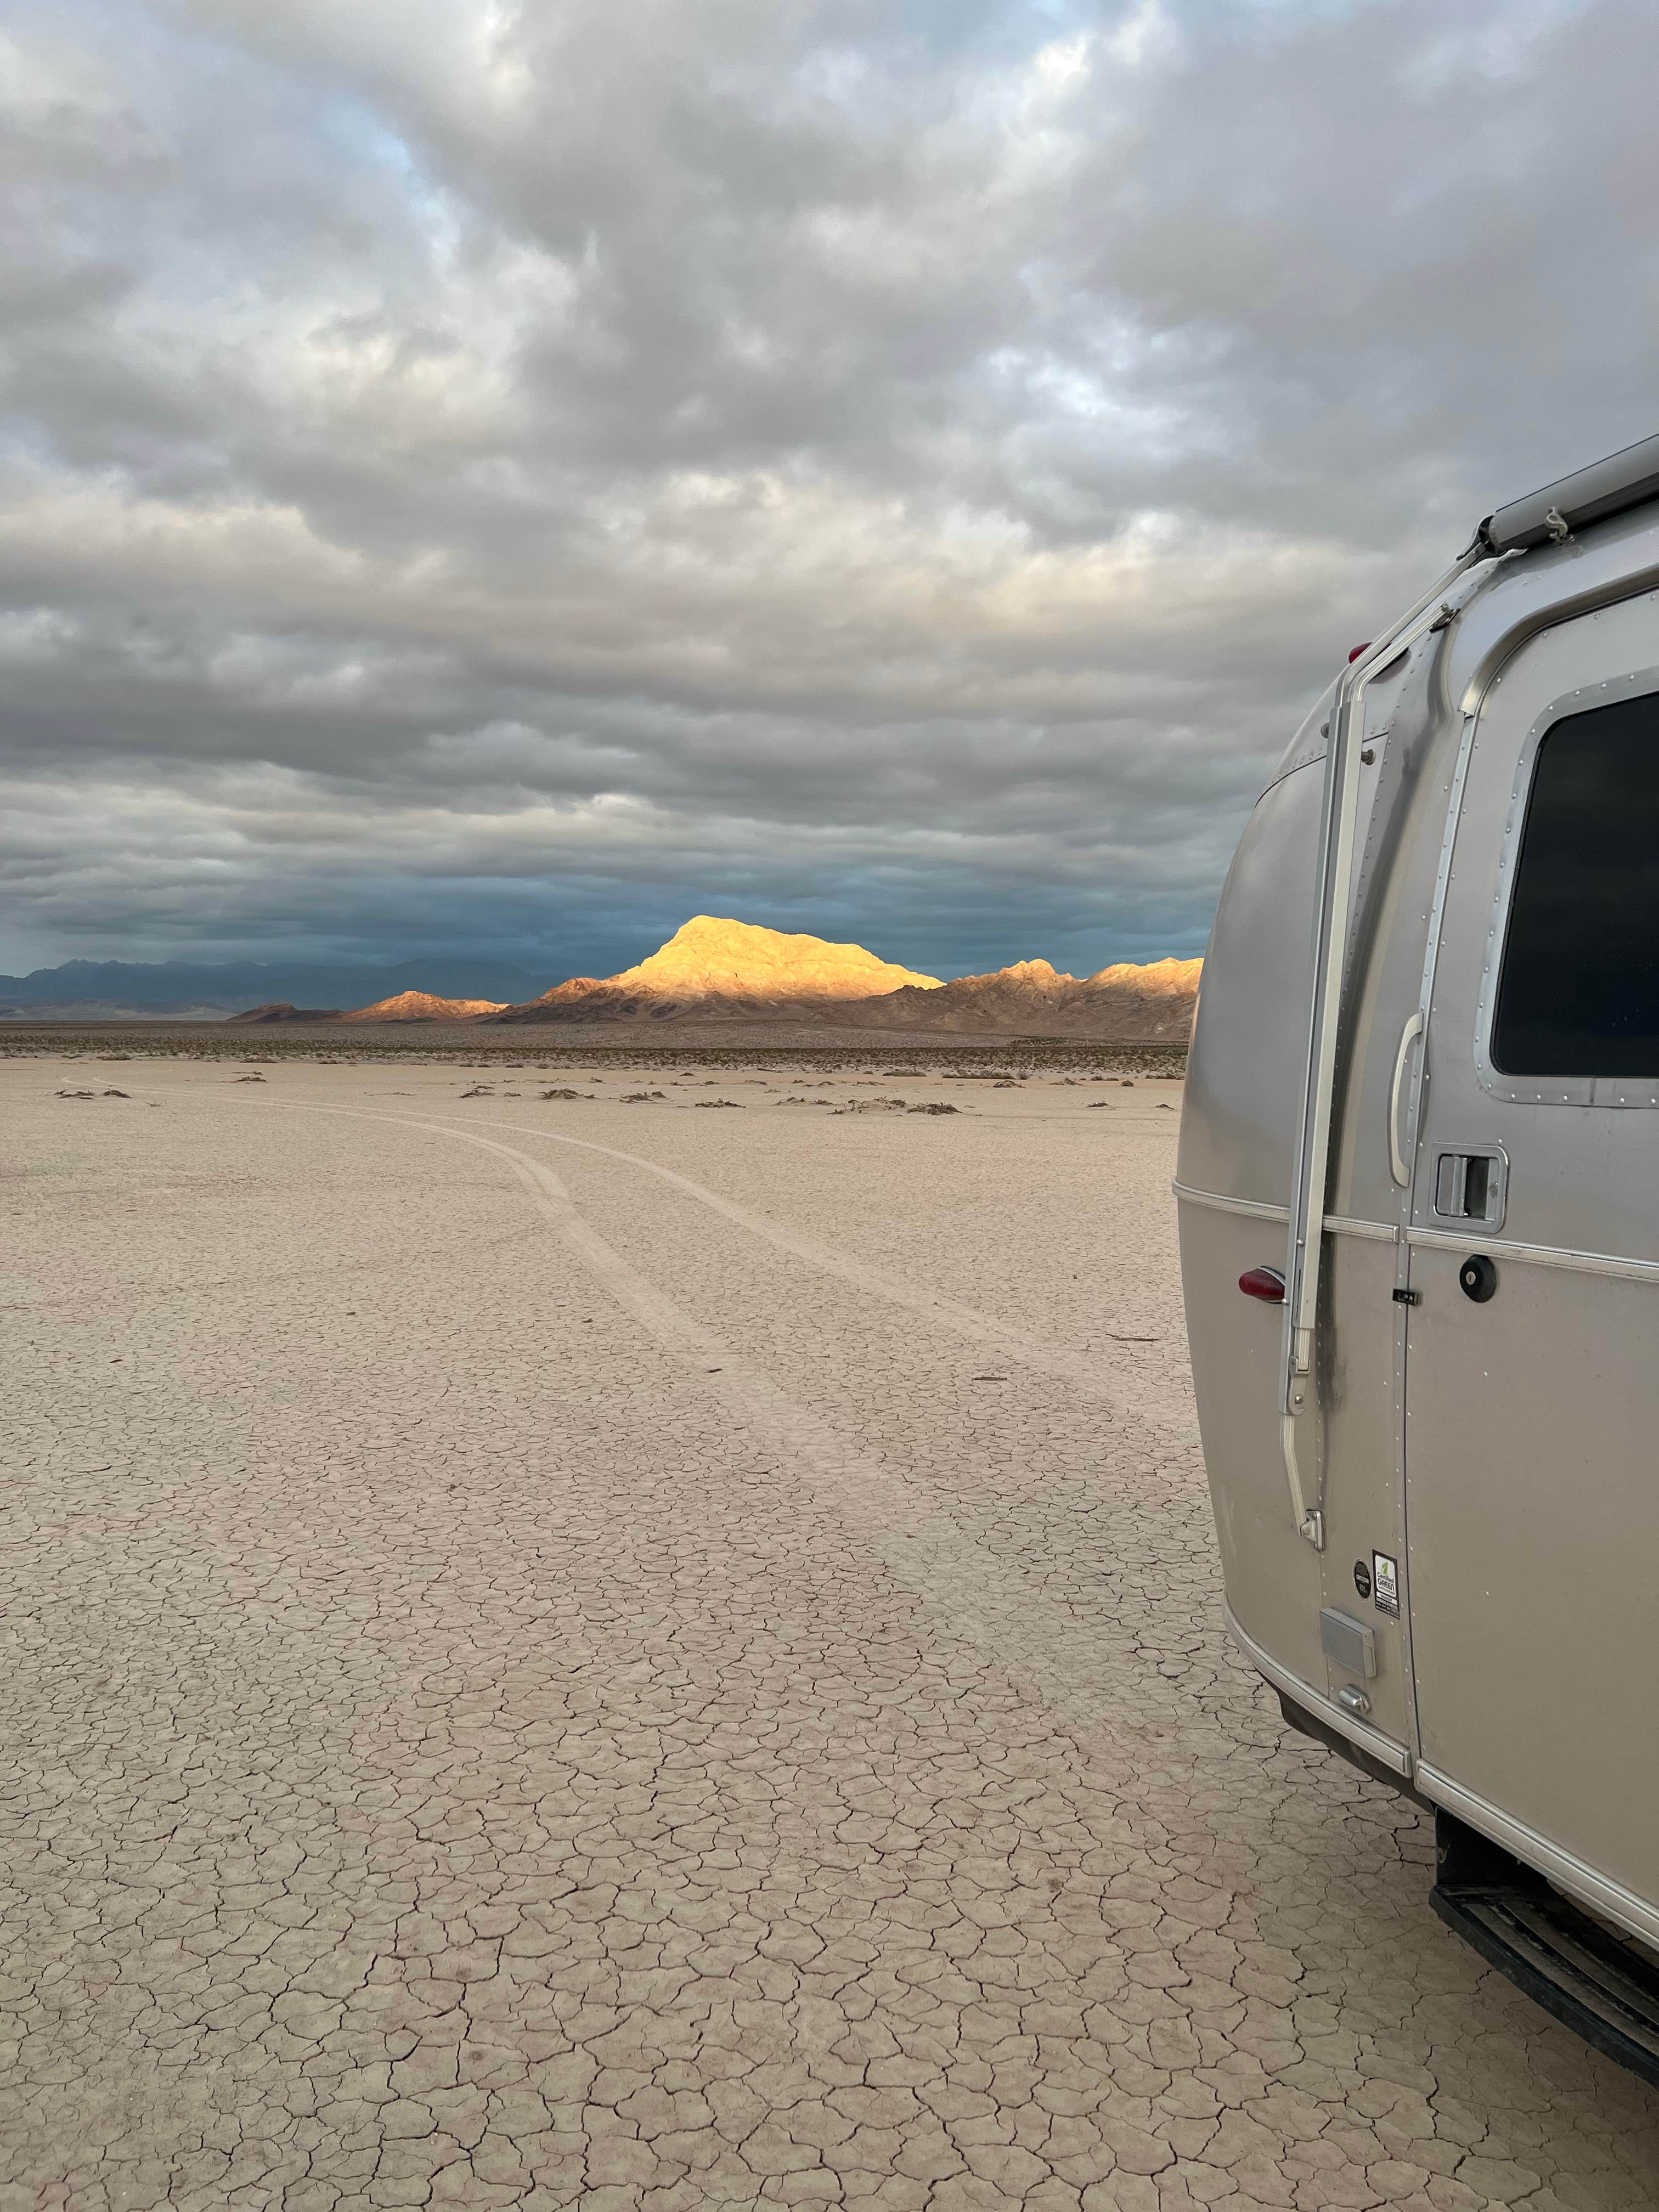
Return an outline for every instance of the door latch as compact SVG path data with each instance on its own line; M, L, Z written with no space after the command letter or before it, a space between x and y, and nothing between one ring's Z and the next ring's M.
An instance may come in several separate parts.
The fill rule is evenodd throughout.
M1501 1145L1437 1152L1432 1201L1433 1215L1440 1220L1478 1223L1492 1230L1501 1227L1506 1206L1508 1161Z
M1393 1302L1400 1306L1414 1307L1422 1304L1422 1294L1420 1291L1402 1286L1395 1286L1391 1294Z

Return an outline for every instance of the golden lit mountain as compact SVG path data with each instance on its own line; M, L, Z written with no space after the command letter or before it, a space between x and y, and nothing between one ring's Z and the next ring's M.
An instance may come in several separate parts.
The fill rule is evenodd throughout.
M496 1018L508 1022L672 1018L689 1013L783 1008L812 1014L832 1004L862 1002L904 988L916 994L941 988L938 980L881 960L859 945L832 943L808 934L788 934L732 920L699 915L687 922L654 955L609 979L574 978L534 1000L505 1009Z
M808 934L787 934L735 921L698 915L686 922L657 952L635 967L608 979L614 986L650 988L677 997L708 996L765 999L866 998L903 987L937 988L939 980L881 960L858 945L831 943Z

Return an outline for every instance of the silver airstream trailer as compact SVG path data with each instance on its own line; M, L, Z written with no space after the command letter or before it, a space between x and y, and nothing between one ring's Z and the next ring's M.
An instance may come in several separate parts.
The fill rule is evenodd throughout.
M1659 2074L1659 436L1498 511L1417 607L1352 659L1299 729L1249 819L1218 903L1194 1034L1176 1184L1194 1373L1233 1638L1299 1728L1436 1811L1438 1912L1495 1964L1598 2045L1657 2081Z

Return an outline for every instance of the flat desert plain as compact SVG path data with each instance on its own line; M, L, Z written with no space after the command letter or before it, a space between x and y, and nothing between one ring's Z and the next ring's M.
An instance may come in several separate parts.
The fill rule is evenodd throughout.
M1178 1086L703 1071L471 1074L451 1066L158 1062L15 1060L0 1070L11 1188L0 1721L0 2208L690 2207L773 2204L1184 2212L1195 2206L1580 2211L1659 2203L1659 2098L1551 2023L1431 1917L1431 1833L1407 1805L1285 1732L1272 1699L1228 1650L1182 1339L1171 1199Z

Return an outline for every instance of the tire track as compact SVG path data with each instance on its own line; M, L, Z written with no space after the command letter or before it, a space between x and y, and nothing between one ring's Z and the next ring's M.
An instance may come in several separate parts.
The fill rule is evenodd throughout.
M622 1149L519 1122L491 1120L483 1125L605 1157L642 1170L755 1236L820 1272L945 1327L981 1349L1015 1359L1039 1372L1049 1374L1119 1414L1180 1444L1198 1441L1195 1413L1188 1406L1169 1410L1149 1405L1081 1359L1041 1343L1027 1332L787 1228L665 1165ZM276 1098L245 1102L289 1110L351 1114L465 1136L479 1125L471 1117L377 1115L372 1109L326 1107ZM170 1095L195 1097L194 1091Z
M496 1121L486 1125L608 1158L642 1170L752 1234L827 1274L945 1326L970 1342L1060 1379L1138 1424L1191 1443L1198 1438L1195 1418L1188 1407L1165 1412L1149 1407L1082 1360L1039 1342L1026 1331L858 1260L850 1255L799 1234L658 1163L621 1149L512 1121ZM449 1117L422 1118L426 1126L465 1130L465 1125Z
M1041 1581L966 1536L924 1487L847 1440L825 1419L788 1396L767 1373L644 1277L587 1222L553 1170L514 1146L440 1121L348 1108L261 1100L258 1104L414 1127L465 1142L506 1162L558 1238L606 1292L774 1455L804 1478L806 1486L911 1587L943 1626L988 1652L1006 1674L1025 1680L1056 1717L1092 1735L1145 1742L1174 1734L1174 1720L1135 1650L1118 1648L1108 1620L1085 1620L1049 1597Z

